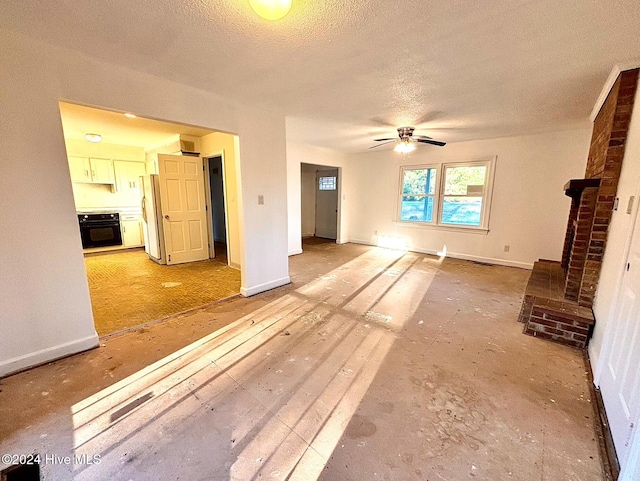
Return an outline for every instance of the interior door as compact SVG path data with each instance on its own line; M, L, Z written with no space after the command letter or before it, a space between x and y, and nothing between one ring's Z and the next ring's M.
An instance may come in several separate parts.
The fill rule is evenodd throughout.
M316 174L316 217L315 236L330 239L337 239L337 221L338 199L338 169L332 169L328 170L319 170Z
M638 214L640 210L636 208L636 219L620 292L617 302L618 309L615 318L611 320L615 328L611 350L604 369L600 386L619 462L623 469L628 457L630 442L640 419L640 219Z
M167 264L177 264L208 259L207 223L206 218L204 188L203 161L200 157L168 155L158 155L161 205L165 239Z

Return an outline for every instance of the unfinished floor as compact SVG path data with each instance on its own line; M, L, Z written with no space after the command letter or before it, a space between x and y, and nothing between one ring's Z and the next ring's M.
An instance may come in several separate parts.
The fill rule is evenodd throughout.
M2 453L81 456L67 465L50 461L43 466L44 480L250 480L254 479L349 480L598 480L602 478L586 369L581 351L524 335L517 317L529 271L355 245L320 244L305 247L305 254L291 258L292 284L248 299L236 298L175 319L107 340L101 348L3 379L0 385L0 444ZM99 454L100 464L87 463Z

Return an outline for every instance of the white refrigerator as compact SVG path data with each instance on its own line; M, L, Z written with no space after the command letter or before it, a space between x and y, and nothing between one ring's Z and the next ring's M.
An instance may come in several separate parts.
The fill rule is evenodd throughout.
M159 183L159 175L152 174L140 177L142 210L145 250L150 259L160 264L166 264L166 257L165 240L163 228L162 214Z

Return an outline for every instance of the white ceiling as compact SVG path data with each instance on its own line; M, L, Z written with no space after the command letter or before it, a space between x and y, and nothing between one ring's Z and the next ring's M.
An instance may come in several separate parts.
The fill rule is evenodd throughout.
M142 118L127 118L124 113L102 110L68 103L60 102L60 110L65 139L84 139L85 133L96 133L102 135L102 141L106 143L141 147L148 149L158 146L177 134L183 134L198 137L206 135L212 132L201 128Z
M397 126L407 124L419 127L417 132L450 142L588 126L588 115L613 65L640 57L640 2L634 0L485 0L477 2L466 0L293 0L292 12L281 21L269 22L256 17L246 0L107 0L96 2L71 0L11 0L0 2L0 26L156 75L286 114L288 139L353 152L366 151L376 136L394 134Z

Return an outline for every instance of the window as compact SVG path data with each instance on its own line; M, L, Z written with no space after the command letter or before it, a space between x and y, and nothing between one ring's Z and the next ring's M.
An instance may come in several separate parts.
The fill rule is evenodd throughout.
M319 177L319 190L336 190L336 177L334 176L332 177Z
M407 221L432 222L433 218L436 175L436 168L426 168L424 169L405 169L403 173L403 183L400 220Z
M488 230L492 161L442 164L431 166L415 166L401 168L401 187L399 215L399 221L428 225Z

